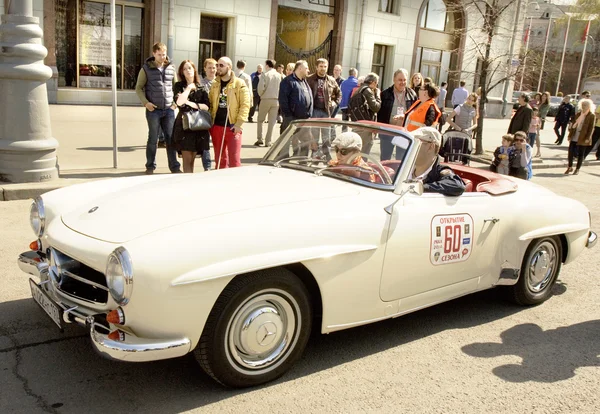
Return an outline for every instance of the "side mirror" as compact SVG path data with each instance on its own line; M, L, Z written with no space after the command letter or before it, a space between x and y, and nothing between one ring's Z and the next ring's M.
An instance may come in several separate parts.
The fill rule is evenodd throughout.
M402 183L401 183L400 187L401 191L398 198L393 203L383 209L390 215L392 215L395 204L401 200L405 194L410 193L417 195L423 195L424 189L422 181L407 181Z
M402 185L403 187L407 187L405 191L419 196L423 194L424 193L424 189L423 182L419 180L419 181L408 182L404 182Z

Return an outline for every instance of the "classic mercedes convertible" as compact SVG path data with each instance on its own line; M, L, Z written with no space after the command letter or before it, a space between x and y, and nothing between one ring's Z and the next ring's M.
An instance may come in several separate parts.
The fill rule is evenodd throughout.
M29 280L32 296L59 328L73 322L88 328L93 347L107 358L136 362L160 360L193 353L200 366L218 382L231 387L248 387L274 380L289 370L302 354L312 329L329 333L391 318L485 289L504 288L517 303L534 306L550 298L559 270L596 242L588 209L578 201L561 197L536 184L461 165L452 166L466 184L466 191L456 198L423 191L423 183L409 179L422 142L394 126L374 123L313 120L292 123L258 165L193 174L141 176L89 182L49 192L34 200L30 213L35 239L18 260L21 270L36 277ZM365 154L360 165L337 165L326 143L346 130L393 142L398 159L381 162Z

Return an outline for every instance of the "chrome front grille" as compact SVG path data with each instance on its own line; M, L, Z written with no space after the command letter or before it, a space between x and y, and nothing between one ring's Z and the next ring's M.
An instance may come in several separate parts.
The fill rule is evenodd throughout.
M80 300L100 304L107 304L109 291L106 282L105 275L53 248L50 248L47 255L50 263L49 270L50 277L54 286L61 292Z

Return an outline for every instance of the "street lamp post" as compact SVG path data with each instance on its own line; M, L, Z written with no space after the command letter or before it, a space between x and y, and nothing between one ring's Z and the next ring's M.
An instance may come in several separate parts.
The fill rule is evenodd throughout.
M58 178L57 153L58 141L52 137L46 82L52 75L52 70L42 62L48 53L42 42L43 32L39 25L39 19L33 16L32 0L5 1L5 15L1 16L0 35L0 181L16 183L50 181Z
M548 41L550 29L552 23L552 19L550 16L549 20L546 35L542 60L540 72L539 80L537 88L537 92L539 92L540 91L543 74L546 55Z
M568 35L570 27L571 14L568 15L568 20L565 35L564 43L560 66L558 76L556 91L555 96L557 96L559 92L560 84L561 80L564 61L568 38Z
M575 92L577 95L579 92L579 87L580 85L583 68L587 46L588 38L591 36L587 35L585 37L584 46L581 57L580 61L581 61L580 65L580 69L577 81L577 84ZM591 21L592 20L588 21L588 25L586 30L586 34L589 30L589 26L591 22Z
M527 38L523 62L523 66L521 74L520 82L519 91L522 91L524 76L524 74L526 67L527 56L530 38L531 29L532 23L532 16L528 19L530 20L527 33Z
M518 33L518 29L520 17L520 13L522 4L522 0L518 0L516 8L514 24L513 29L513 35L511 38L511 40L507 65L506 81L504 83L503 98L501 115L504 119L507 115L507 98L510 76L511 78L512 61L514 54L514 50L516 38Z

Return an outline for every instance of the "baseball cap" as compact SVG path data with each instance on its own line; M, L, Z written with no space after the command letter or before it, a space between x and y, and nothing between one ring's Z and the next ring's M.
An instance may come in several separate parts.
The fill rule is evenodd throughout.
M431 142L435 143L440 147L442 139L440 132L436 129L432 127L422 127L412 132L413 137L422 141L427 142Z
M362 140L358 134L350 131L346 131L337 136L332 142L332 146L335 147L345 149L351 149L355 148L361 151L362 147Z

